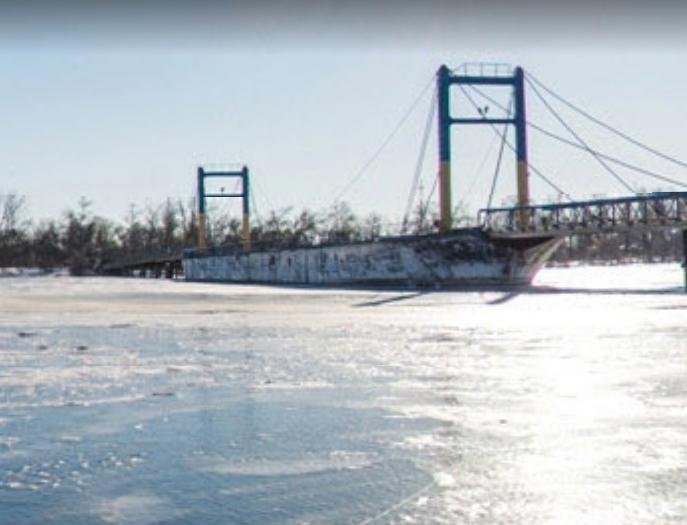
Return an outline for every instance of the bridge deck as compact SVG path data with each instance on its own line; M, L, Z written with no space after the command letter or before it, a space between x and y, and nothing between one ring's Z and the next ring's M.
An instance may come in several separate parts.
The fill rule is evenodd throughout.
M628 197L522 207L493 208L480 210L480 221L484 228L495 238L561 237L573 234L608 233L627 231L633 229L655 229L676 228L687 230L687 192L662 192ZM170 277L182 274L182 252L173 251L164 253L150 254L107 263L102 268L105 274L126 275L139 273Z
M629 197L521 207L492 208L480 210L480 222L494 237L565 236L572 234L601 233L609 233L639 229L687 228L687 192L660 192Z
M131 275L138 272L146 274L150 273L154 276L164 276L168 278L172 278L182 273L182 268L181 263L182 255L181 251L169 252L135 256L106 263L102 268L103 273L110 275Z

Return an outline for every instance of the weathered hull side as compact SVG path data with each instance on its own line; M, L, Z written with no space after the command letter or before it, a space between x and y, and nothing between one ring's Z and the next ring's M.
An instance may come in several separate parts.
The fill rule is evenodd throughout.
M226 253L210 250L187 252L182 260L186 280L199 281L334 286L456 287L474 285L515 285L528 284L558 245L558 241L549 237L521 242L511 240L507 242L494 240L479 229L464 229L441 235L386 238L373 242L263 251L248 253L234 252Z

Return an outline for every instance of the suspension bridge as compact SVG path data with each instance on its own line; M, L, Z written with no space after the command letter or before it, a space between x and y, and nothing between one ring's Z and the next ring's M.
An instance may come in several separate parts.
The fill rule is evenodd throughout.
M431 104L404 216L402 234L407 226L409 212L417 199L418 185L430 134L436 119L438 131L439 166L425 208L438 189L439 217L437 226L441 235L455 230L452 213L451 127L484 125L490 128L500 144L486 206L478 212L478 226L493 239L557 238L587 234L609 234L639 230L682 230L687 261L687 192L687 181L655 171L593 147L563 116L556 106L564 106L605 132L648 155L682 169L687 168L687 163L640 141L596 117L560 95L531 74L518 67L514 68L501 64L463 64L454 70L442 65L380 146L359 171L346 181L335 200L341 199L350 188L365 176L423 98L432 84L436 85ZM588 155L625 193L622 197L575 200L555 179L533 165L528 156L528 130ZM205 247L205 197L230 196L243 198L243 227L240 251L250 250L250 233L248 223L248 171L245 167L240 173L208 173L199 168L198 215L200 219L198 246ZM181 267L181 252L170 255L142 257L138 260L111 262L104 267L107 273L151 272L155 275L176 275ZM493 200L506 148L515 155L517 203L512 206L493 207ZM206 176L241 176L243 181L244 192L228 195L204 194L203 181ZM526 109L526 91L534 95L551 117L565 132L565 136L528 119ZM559 202L538 204L532 201L530 190L530 175L536 177L555 192ZM632 186L626 175L628 171L669 187L669 191L645 193ZM452 112L451 95L457 87L475 114L457 117ZM505 104L483 90L484 86L511 88L511 95ZM484 101L502 113L498 116L489 116ZM515 131L513 140L508 139L508 131L512 125Z
M631 231L682 230L684 260L687 266L687 191L640 192L630 184L620 170L630 171L674 188L687 188L687 182L645 168L592 147L554 107L553 100L630 145L679 168L687 168L687 163L635 139L572 103L518 66L512 70L505 64L466 64L452 71L443 65L437 72L438 88L436 98L439 138L440 167L435 186L439 186L440 230L447 231L452 227L451 206L451 127L457 125L487 125L501 141L487 205L478 212L478 225L494 239L513 240L532 238L558 238L578 235L622 233ZM575 200L547 175L532 165L528 158L527 132L530 128L548 138L586 153L628 194L622 197ZM492 207L494 192L500 173L505 147L516 155L516 178L517 202L516 206ZM534 94L551 116L568 134L568 138L527 119L524 87ZM562 203L532 204L530 194L530 172L555 191ZM457 118L451 114L449 94L451 86L456 86L477 115ZM507 86L512 88L512 95L506 105L483 91L482 86ZM502 112L502 117L488 117L488 107L480 106L480 100L487 102ZM515 128L515 143L510 142L507 137L509 125ZM427 142L428 125L422 143L424 149ZM413 197L411 193L406 210L408 214ZM434 102L430 110L430 120L434 112Z

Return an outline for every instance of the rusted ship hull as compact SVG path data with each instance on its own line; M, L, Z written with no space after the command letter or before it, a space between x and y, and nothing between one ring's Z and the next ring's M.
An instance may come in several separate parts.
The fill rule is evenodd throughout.
M519 239L495 239L479 228L468 228L437 235L390 237L371 242L259 251L248 253L223 249L197 250L186 252L182 261L185 278L192 281L199 281L293 285L378 287L451 288L470 286L507 286L528 284L557 247L561 240L550 237Z

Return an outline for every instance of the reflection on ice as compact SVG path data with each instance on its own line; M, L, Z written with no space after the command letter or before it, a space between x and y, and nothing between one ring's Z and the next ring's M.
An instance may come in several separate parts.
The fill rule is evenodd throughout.
M290 476L319 473L327 471L348 470L355 470L371 466L373 461L369 454L361 452L334 451L324 455L304 454L295 459L280 460L257 459L237 461L229 460L220 456L208 456L196 459L193 466L199 471L224 475L259 476Z
M103 501L99 506L98 515L104 522L126 525L146 525L164 522L180 517L182 513L175 509L170 501L152 494L141 492L126 495Z
M683 277L677 265L552 269L541 272L535 290L424 293L316 290L111 279L7 278L0 281L0 513L12 523L130 523L186 522L207 523L649 523L686 521L683 460L687 451L687 395L684 314L687 298L679 289Z

